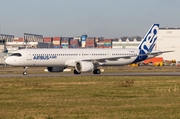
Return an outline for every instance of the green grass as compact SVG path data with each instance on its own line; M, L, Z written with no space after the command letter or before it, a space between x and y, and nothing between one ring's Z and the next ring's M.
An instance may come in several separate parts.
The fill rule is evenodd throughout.
M11 118L20 119L18 118L27 119L55 119L59 118L64 119L70 118L77 119L81 118L84 119L88 118L103 119L111 119L128 118L135 119L164 118L162 119L172 118L172 119L180 117L180 105L179 101L180 99L180 77L157 77L153 76L151 77L134 77L112 76L94 76L90 77L86 76L81 76L77 77L33 77L35 78L29 77L1 78L0 79L0 118L5 119L13 119ZM127 85L130 81L131 85Z

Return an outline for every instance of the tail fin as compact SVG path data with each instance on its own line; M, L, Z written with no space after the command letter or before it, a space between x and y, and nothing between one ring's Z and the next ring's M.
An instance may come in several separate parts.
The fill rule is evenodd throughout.
M153 49L155 45L155 43L157 39L159 27L159 24L153 24L147 33L142 41L138 47L139 51L140 49L140 54L145 54L150 53Z

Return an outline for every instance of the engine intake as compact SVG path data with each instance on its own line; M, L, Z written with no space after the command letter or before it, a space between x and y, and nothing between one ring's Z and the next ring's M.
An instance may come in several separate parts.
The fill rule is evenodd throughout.
M93 70L94 68L94 64L92 62L84 61L79 61L81 62L77 62L75 66L76 71L80 73L81 72L89 72Z

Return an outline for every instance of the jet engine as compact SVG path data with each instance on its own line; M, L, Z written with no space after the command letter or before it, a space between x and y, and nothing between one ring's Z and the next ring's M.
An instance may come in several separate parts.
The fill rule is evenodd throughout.
M92 62L84 61L80 61L76 63L75 67L76 71L80 73L81 72L89 72L93 70L94 68L94 64Z
M62 71L66 68L64 67L47 67L47 70L50 72L64 72Z

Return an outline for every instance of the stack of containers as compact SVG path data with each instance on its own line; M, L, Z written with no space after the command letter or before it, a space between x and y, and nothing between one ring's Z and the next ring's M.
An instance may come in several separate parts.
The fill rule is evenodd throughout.
M52 43L53 39L53 37L44 37L43 39L44 43Z
M95 46L95 37L89 37L87 38L86 39L86 48L95 48L96 44Z
M81 38L81 47L84 47L82 48L86 47L86 41L87 35L82 35Z
M54 44L54 48L60 48L60 45L61 37L54 37L52 43Z
M99 37L98 40L97 44L97 48L104 48L104 38L103 37Z
M79 48L79 39L73 39L75 38L71 39L70 38L70 43L69 48Z
M112 48L112 39L104 39L104 48Z
M70 39L71 39L73 38L66 37L62 37L61 40L61 48L69 48L69 43Z
M24 39L23 38L19 38L18 41L19 42L24 42Z

